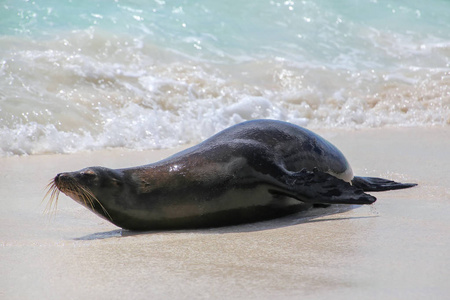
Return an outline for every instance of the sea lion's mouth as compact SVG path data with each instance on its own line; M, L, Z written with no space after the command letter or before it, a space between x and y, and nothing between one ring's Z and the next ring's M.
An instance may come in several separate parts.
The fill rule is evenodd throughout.
M47 186L48 190L43 199L49 197L49 201L46 206L45 212L56 212L60 192L62 192L79 203L95 212L96 212L94 205L97 204L100 206L103 213L106 217L112 220L112 218L105 208L95 196L90 189L82 185L74 178L67 173L63 173L57 175Z

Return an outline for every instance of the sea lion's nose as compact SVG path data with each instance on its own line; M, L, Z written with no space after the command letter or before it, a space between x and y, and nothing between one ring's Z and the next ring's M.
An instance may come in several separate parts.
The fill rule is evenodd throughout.
M68 173L60 173L56 175L55 178L55 182L60 182L68 179L69 177Z

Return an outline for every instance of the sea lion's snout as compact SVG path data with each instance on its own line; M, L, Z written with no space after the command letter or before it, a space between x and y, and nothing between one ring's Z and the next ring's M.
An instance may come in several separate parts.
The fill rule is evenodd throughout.
M73 179L71 175L70 177L70 173L60 173L55 176L54 181L57 185L64 184L66 182L71 181L69 180Z
M68 172L60 173L56 175L53 181L54 185L57 189L73 199L78 202L84 204L88 203L85 200L87 194L89 194L90 198L96 197L92 193L91 189L96 183L97 175L95 171L90 168L87 168L82 170L74 172Z
M56 175L53 181L54 181L54 183L59 190L63 191L65 187L69 185L75 181L73 177L72 175L71 177L71 173L60 173Z
M59 193L62 192L77 202L83 205L89 209L102 215L107 219L112 220L111 217L97 197L96 192L101 183L100 178L105 175L105 168L95 167L87 168L78 171L61 173L57 174L49 185L49 190L47 195L50 195L50 202L49 207L51 208L53 200L56 199L55 204L55 208Z

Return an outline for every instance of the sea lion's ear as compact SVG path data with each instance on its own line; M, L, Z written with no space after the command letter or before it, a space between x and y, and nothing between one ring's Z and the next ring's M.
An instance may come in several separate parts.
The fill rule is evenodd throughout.
M115 186L122 186L123 182L122 184L122 181L115 178L111 178L111 183Z

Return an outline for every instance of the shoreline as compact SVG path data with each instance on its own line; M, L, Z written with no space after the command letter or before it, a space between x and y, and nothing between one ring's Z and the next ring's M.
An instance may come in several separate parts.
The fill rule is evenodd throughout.
M313 130L339 148L348 159L356 175L381 177L419 183L418 187L404 190L373 193L379 200L372 206L339 207L299 213L275 220L216 229L151 232L136 234L124 231L95 215L61 193L57 213L51 217L43 215L45 204L41 204L48 181L58 173L96 165L118 168L147 164L164 158L186 147L172 149L135 151L127 149L113 149L80 153L0 157L1 180L0 243L0 268L5 275L0 281L0 297L6 299L61 299L95 298L100 299L123 297L162 299L206 299L269 299L275 297L290 299L307 296L319 299L329 298L346 299L357 296L366 299L419 299L425 296L440 299L450 296L450 254L450 221L447 213L450 209L450 160L447 153L450 148L450 127L414 128L408 127L352 130L328 129Z

